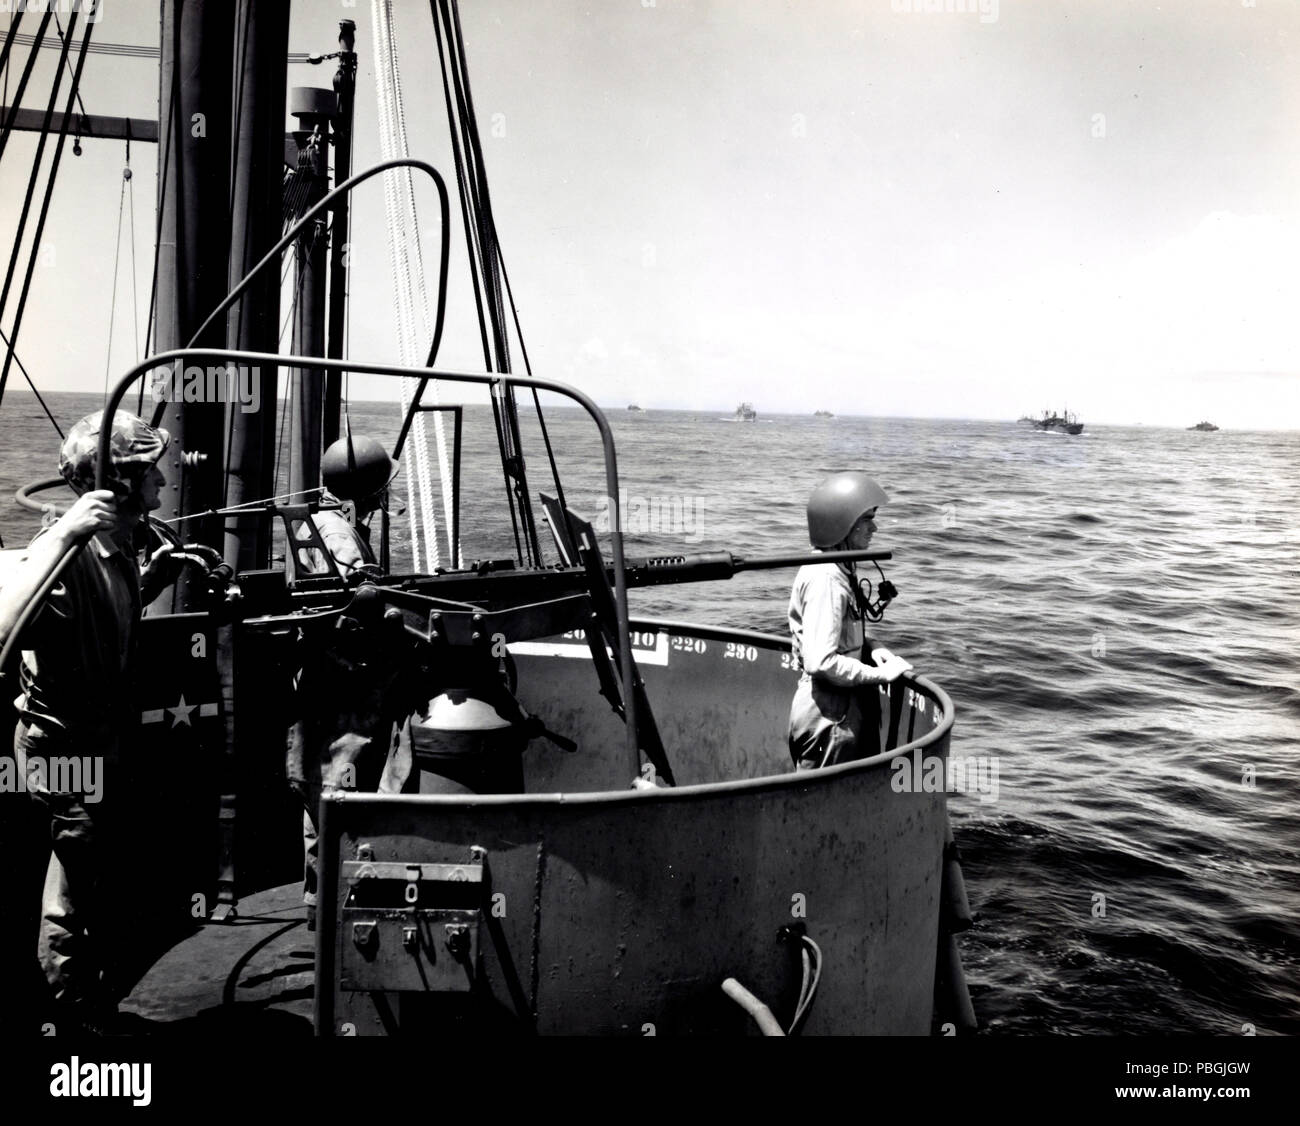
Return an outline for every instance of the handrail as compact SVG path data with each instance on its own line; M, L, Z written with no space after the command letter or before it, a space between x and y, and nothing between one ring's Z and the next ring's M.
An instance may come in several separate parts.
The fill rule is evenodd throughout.
M31 511L43 514L51 510L54 506L34 500L31 493L45 491L54 487L67 486L67 481L60 476L34 482L21 486L15 491L14 500L20 506Z
M433 180L438 191L443 238L441 243L438 300L433 337L425 367L415 370L426 378L439 349L444 324L450 248L450 217L448 191L441 175L430 163L410 157L383 161L356 174L330 191L300 217L258 263L253 266L209 315L191 337L185 349L195 348L199 338L243 293L262 270L273 261L278 261L280 252L293 242L305 227L338 198L347 195L354 188L377 174L400 167L413 168L426 172ZM152 418L152 425L158 426L163 408L160 402ZM346 367L337 367L339 371L354 370Z
M620 496L615 444L610 426L603 412L586 393L561 382L508 373L445 371L397 365L359 362L344 358L309 357L208 348L186 348L159 353L137 363L115 385L106 402L104 417L111 418L131 385L145 373L178 360L203 359L232 364L296 367L311 371L349 371L404 379L418 375L455 382L482 384L502 383L553 392L573 400L591 416L600 433L605 463L606 487L611 498ZM610 528L620 663L623 674L624 706L631 780L640 777L640 755L635 695L632 686L632 659L621 513L615 505ZM70 547L41 590L24 611L0 654L0 668L25 624L82 544ZM110 457L111 428L100 429L96 467L96 489L105 488Z

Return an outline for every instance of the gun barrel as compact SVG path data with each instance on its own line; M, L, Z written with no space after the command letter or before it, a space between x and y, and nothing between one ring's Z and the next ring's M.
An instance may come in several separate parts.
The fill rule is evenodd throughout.
M515 570L512 566L426 575L393 576L378 580L378 584L450 602L501 607L551 599L584 590L588 582L581 567L565 567L536 570ZM730 579L741 571L785 568L853 560L889 560L891 552L871 551L810 552L799 554L743 558L726 551L629 558L624 563L628 588ZM270 572L243 572L240 577L247 616L273 615L291 610L292 600L282 600L283 582L277 591ZM333 597L323 581L307 580L297 605L318 608ZM349 601L356 591L349 586L335 592ZM606 573L612 585L612 568L606 563Z
M752 559L736 558L735 571L784 568L852 561L883 561L892 559L892 552L886 551L856 550L844 550L777 556L765 556Z
M768 556L746 559L725 551L627 559L626 572L628 586L635 587L694 581L709 581L727 579L742 571L786 568L837 562L892 559L892 552L857 550L853 551L815 552L777 556Z

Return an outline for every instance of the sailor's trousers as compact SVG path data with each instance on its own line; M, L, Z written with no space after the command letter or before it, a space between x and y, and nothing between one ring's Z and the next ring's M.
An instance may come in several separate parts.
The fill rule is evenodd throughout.
M51 850L42 897L42 913L38 941L38 961L59 1005L111 1008L117 1003L123 983L118 980L114 918L122 913L113 909L110 875L120 849L123 819L113 792L120 783L117 741L110 736L69 745L68 740L52 736L41 726L20 721L15 729L15 762L31 794L48 812L51 819ZM91 801L85 793L51 790L48 766L55 757L73 757L84 751L101 758L102 800Z
M797 770L815 769L869 757L880 752L878 695L875 685L852 688L822 684L806 672L801 677L792 701L788 736L791 755Z

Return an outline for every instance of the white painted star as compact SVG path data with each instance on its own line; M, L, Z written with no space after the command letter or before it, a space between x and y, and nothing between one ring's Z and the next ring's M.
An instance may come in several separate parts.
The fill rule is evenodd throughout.
M172 727L178 726L182 722L188 726L192 726L190 717L190 713L196 709L198 705L187 705L183 694L181 694L178 705L165 709L174 716Z

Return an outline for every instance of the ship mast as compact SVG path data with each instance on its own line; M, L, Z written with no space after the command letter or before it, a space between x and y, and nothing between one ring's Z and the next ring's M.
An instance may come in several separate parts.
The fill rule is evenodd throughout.
M239 0L236 7L230 198L230 247L228 288L232 290L279 239L281 231L286 75L289 29L289 0ZM271 367L240 373L240 386L255 389L255 404L227 402L226 423L229 452L226 468L225 504L234 507L273 495L278 369ZM268 353L279 352L279 277L274 270L263 271L227 314L227 345L230 349ZM236 571L268 567L270 562L270 523L262 512L227 518L223 556Z
M157 247L154 352L163 352L186 346L210 310L222 300L227 290L227 251L233 10L224 0L165 0L161 5ZM220 508L223 502L224 406L219 402L182 402L178 394L184 373L176 370L169 389L172 393L154 416L173 436L163 467L168 481L157 516L163 520ZM205 584L188 567L170 593L154 604L157 611L184 612L200 609L206 594ZM186 541L221 547L220 517L204 517L180 525ZM216 326L195 343L221 347L225 336ZM185 451L197 456L182 460Z
M303 212L320 201L328 191L328 151L329 121L334 112L335 95L332 91L309 87L296 87L291 92L290 109L299 124L293 135L297 150L294 190L286 192L285 223L298 220ZM318 487L321 455L325 373L318 369L295 369L291 376L287 408L291 430L288 487L294 504L312 500ZM325 354L326 222L322 214L294 243L293 355L316 356Z
M333 82L337 100L337 112L333 121L335 184L343 184L351 175L353 120L357 58L354 48L355 22L349 19L340 20L338 65ZM350 196L342 195L336 204L331 229L328 325L328 357L338 359L343 357L346 326L347 292L346 288L350 209ZM326 372L324 390L323 444L328 446L339 437L342 376L338 371Z

